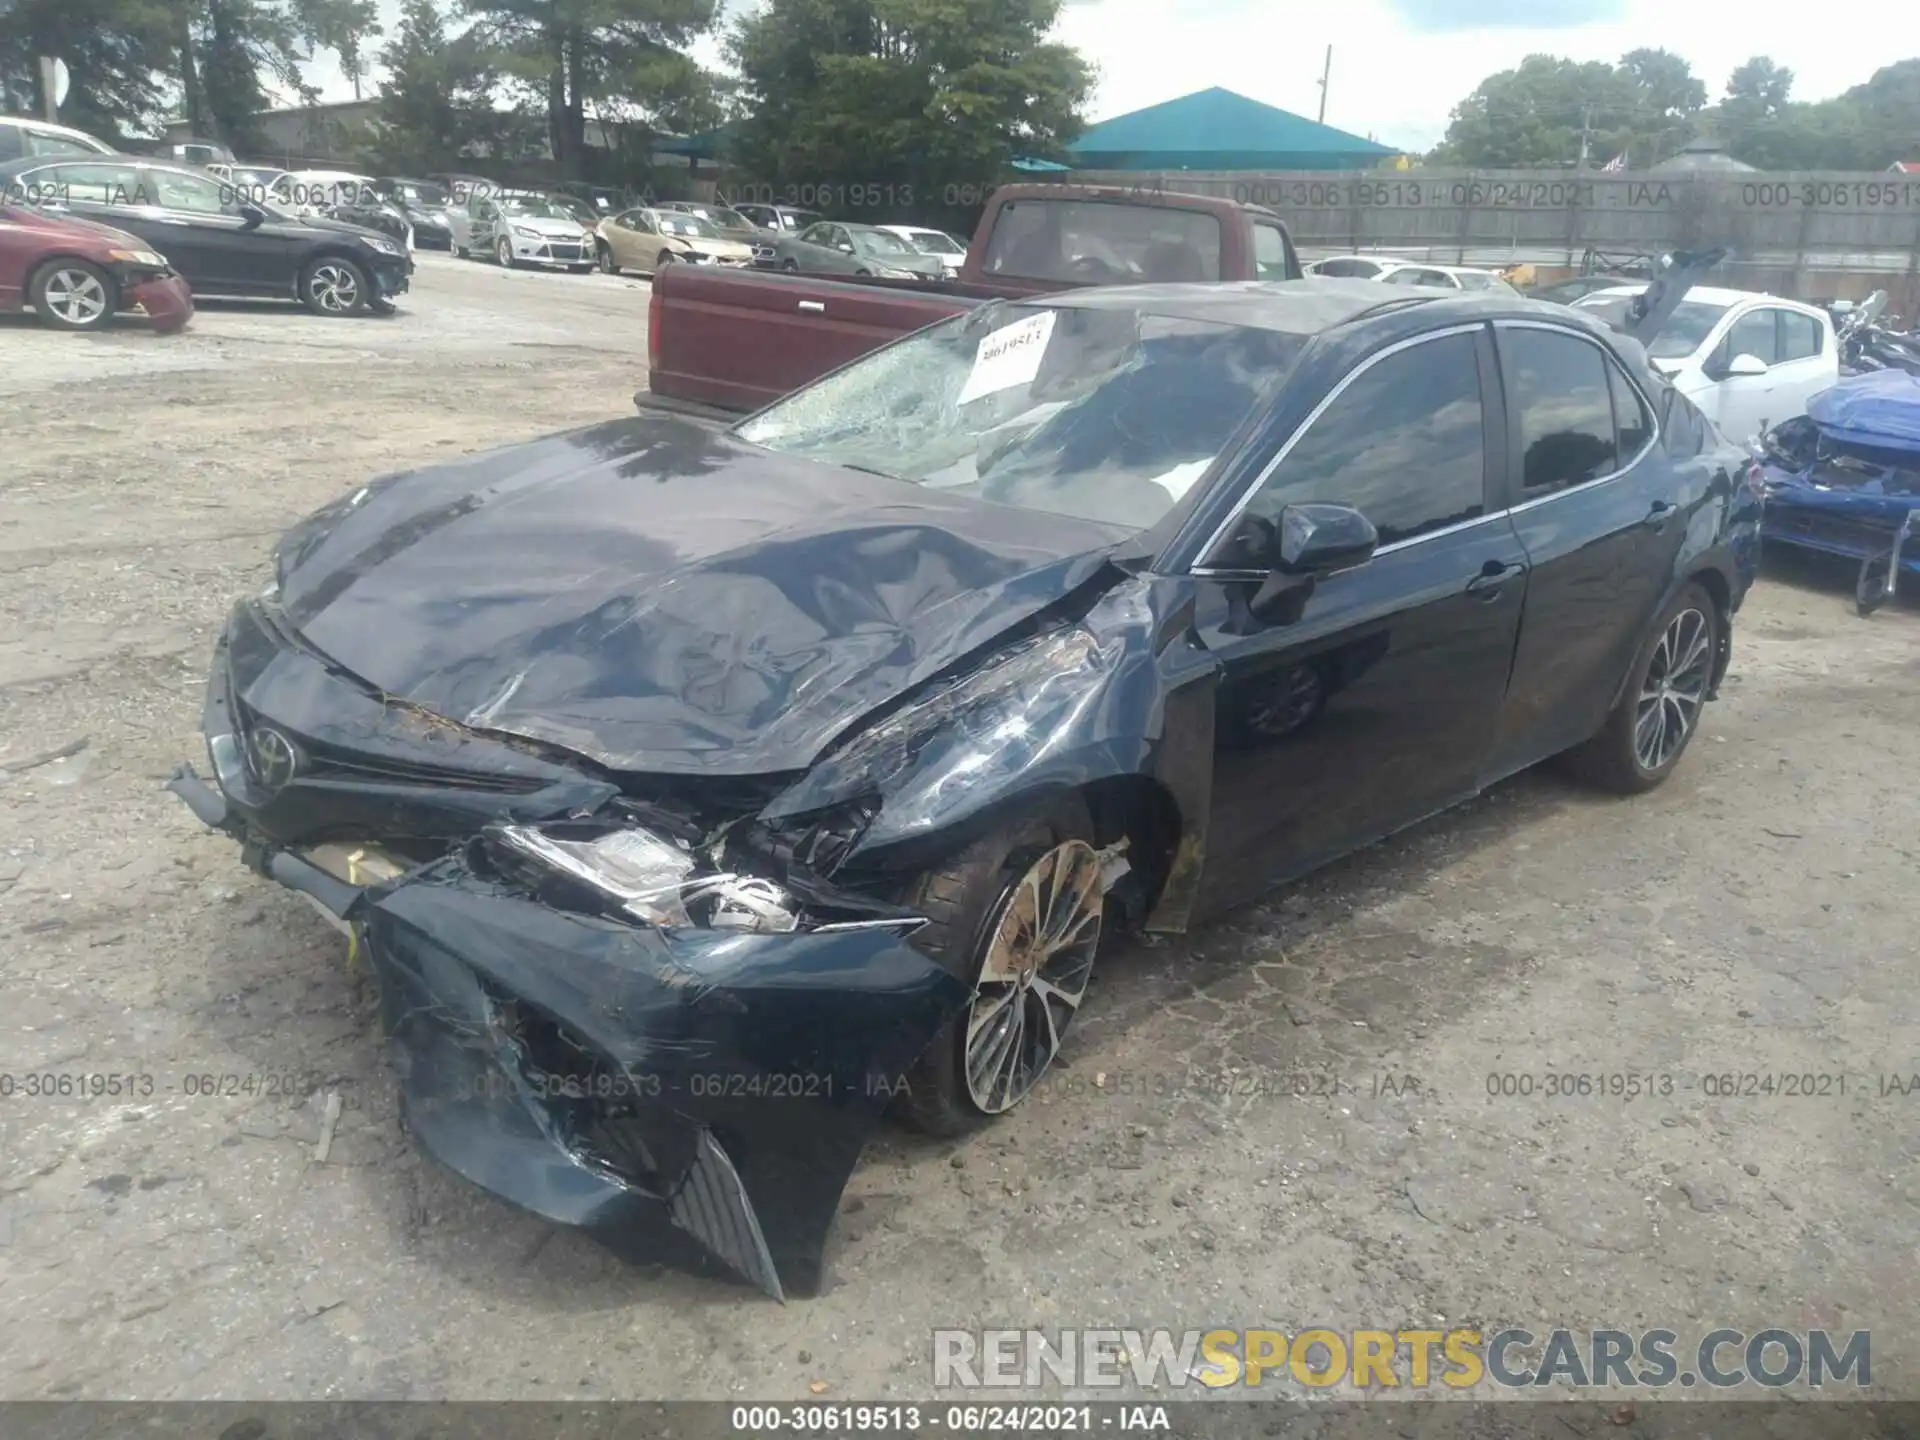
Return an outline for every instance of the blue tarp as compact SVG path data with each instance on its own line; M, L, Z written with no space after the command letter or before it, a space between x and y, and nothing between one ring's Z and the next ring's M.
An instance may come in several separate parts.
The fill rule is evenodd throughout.
M1920 377L1898 370L1883 370L1841 379L1835 386L1811 398L1806 413L1828 436L1841 441L1920 453Z

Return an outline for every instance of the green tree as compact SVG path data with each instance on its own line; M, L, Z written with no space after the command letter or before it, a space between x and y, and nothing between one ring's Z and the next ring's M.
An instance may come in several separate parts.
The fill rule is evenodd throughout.
M295 0L297 18L306 39L312 44L332 50L337 55L343 76L352 83L356 100L361 98L362 84L367 75L367 43L383 34L375 0Z
M375 152L380 169L405 174L455 168L462 149L473 142L489 142L494 76L488 56L469 33L450 37L437 0L405 0L394 34L379 56L388 74L381 91Z
M11 5L0 4L0 110L42 115L46 112L37 57L47 55L63 59L70 73L69 92L59 111L61 121L113 141L156 129L167 108L164 77L173 70L173 33L170 14L160 0L18 0Z
M565 175L584 175L587 162L586 125L589 114L608 104L645 114L661 102L697 87L698 68L685 53L687 45L713 25L717 0L462 0L464 13L473 20L473 35L490 50L505 81L544 106L551 150Z
M1882 68L1867 81L1830 100L1797 104L1783 100L1773 111L1732 126L1728 149L1738 158L1771 170L1884 170L1896 161L1920 157L1920 59L1907 59ZM1733 110L1736 99L1731 95L1723 110Z
M1602 163L1611 156L1598 154L1629 128L1638 103L1625 72L1603 62L1579 62L1537 53L1525 58L1518 67L1488 77L1454 109L1447 133L1431 158L1435 163L1494 168L1539 168L1577 164L1584 145L1591 160Z
M897 205L923 211L961 200L1002 177L1009 161L1020 156L1057 157L1084 126L1082 112L1094 74L1079 52L1046 38L1058 15L1060 0L773 0L736 23L728 44L749 115L739 123L733 157L752 178L777 185L820 185L845 208Z

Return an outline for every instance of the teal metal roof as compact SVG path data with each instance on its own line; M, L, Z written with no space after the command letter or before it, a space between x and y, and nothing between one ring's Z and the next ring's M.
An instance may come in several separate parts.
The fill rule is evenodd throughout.
M1401 151L1284 111L1218 86L1103 121L1088 128L1068 149L1076 168L1126 170L1196 170L1369 168Z

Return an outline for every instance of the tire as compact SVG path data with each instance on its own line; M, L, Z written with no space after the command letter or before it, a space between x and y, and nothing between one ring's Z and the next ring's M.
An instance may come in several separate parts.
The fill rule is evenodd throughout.
M620 266L615 262L611 248L603 244L597 248L597 264L600 271L605 274L616 275L620 274Z
M343 256L321 255L308 262L301 270L297 285L298 298L311 313L327 317L336 317L358 313L366 309L374 298L373 287L364 269L356 262Z
M1635 794L1653 790L1667 779L1697 732L1718 657L1724 621L1713 598L1697 583L1688 583L1661 614L1636 654L1620 701L1597 734L1565 755L1568 770L1592 785L1621 794Z
M676 261L673 252L663 250L657 257L654 269L655 274Z
M781 262L780 268L787 273L797 273L799 269L798 262L791 258L787 258Z
M98 331L111 323L121 301L117 282L101 268L78 258L56 258L36 271L29 288L29 298L41 322L56 328L80 331Z
M511 241L508 237L502 236L497 240L494 251L496 260L503 269L516 269L516 262Z
M922 1132L942 1136L962 1135L1017 1105L1029 1093L1058 1052L1058 1044L1086 992L1100 938L1105 900L1099 889L1092 820L1078 799L1066 798L1038 806L995 828L912 885L904 903L930 919L915 942L970 984L969 1004L942 1026L907 1077L907 1088L899 1102L899 1117ZM1059 894L1082 896L1072 943L1050 951L1003 945L1020 928L1018 908L1024 898L1038 904L1051 875L1071 880ZM999 1064L982 1065L987 1081L970 1084L968 1037L977 1019L984 1023L973 1048L976 1058L990 1060L995 1037L1008 1037ZM999 982L988 971L991 966L1017 978Z
M470 253L468 247L464 246L449 246L458 258L465 259L470 258Z

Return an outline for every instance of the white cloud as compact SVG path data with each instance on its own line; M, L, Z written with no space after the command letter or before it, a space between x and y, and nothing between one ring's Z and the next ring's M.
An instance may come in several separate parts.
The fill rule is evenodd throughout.
M1810 41L1804 9L1729 0L1574 0L1556 9L1532 0L1342 0L1338 4L1279 7L1270 0L1075 0L1063 12L1058 34L1099 66L1100 78L1090 113L1098 120L1217 85L1312 118L1319 107L1318 81L1327 44L1334 45L1327 122L1414 151L1429 149L1444 133L1450 109L1485 77L1537 52L1608 62L1639 46L1662 47L1683 55L1716 99L1733 69L1752 55L1766 54L1795 70L1794 98L1811 101L1836 95L1900 56L1882 44ZM1856 0L1845 13L1848 37L1884 37L1913 33L1914 0ZM307 66L307 76L329 101L352 98L331 54ZM1508 21L1543 12L1564 17L1561 24L1531 28ZM397 22L398 0L382 0L381 18L390 28ZM702 60L717 63L718 47L709 39L696 48Z

